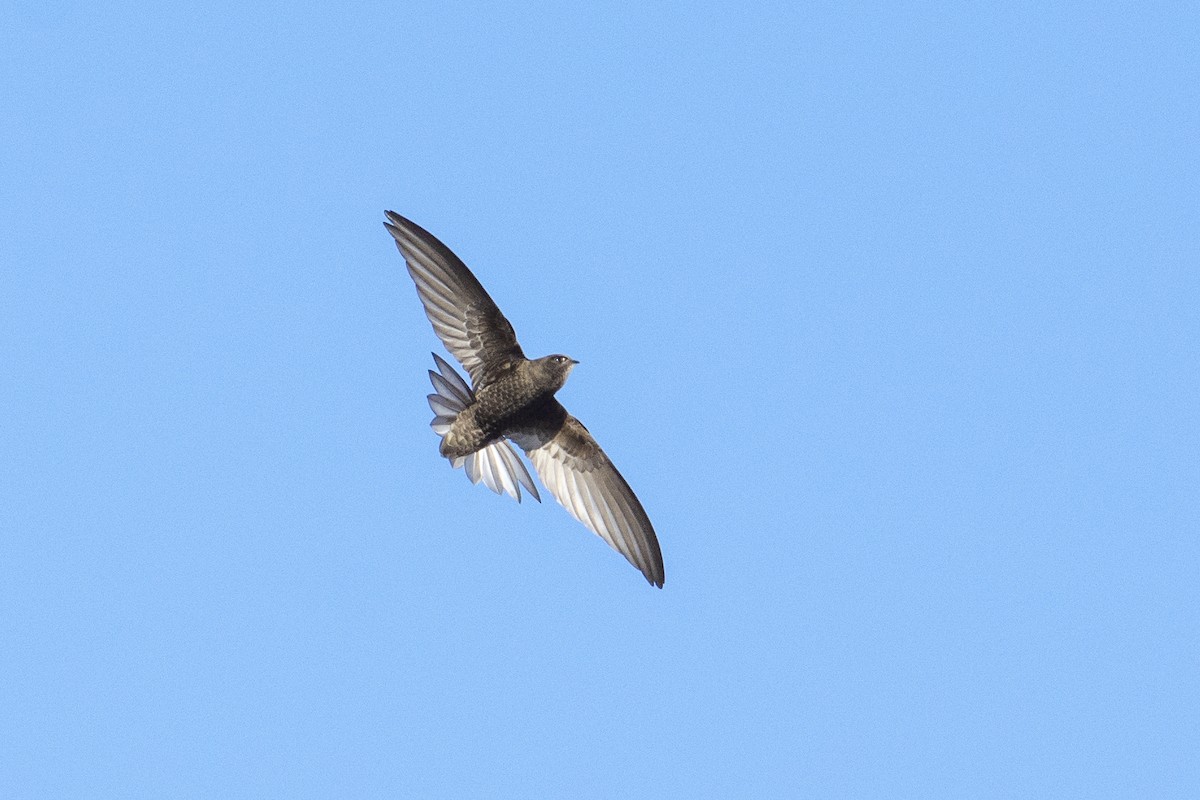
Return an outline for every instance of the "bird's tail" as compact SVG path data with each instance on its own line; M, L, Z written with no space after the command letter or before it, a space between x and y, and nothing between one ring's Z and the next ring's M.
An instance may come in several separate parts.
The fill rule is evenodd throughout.
M534 498L540 502L540 496L527 469L507 440L500 439L469 455L450 458L453 468L463 467L469 479L476 485L482 480L487 487L498 494L504 492L521 502L520 486L524 486ZM429 375L436 393L428 395L428 402L435 415L430 427L443 438L450 430L457 415L474 401L473 391L451 365L434 353L434 359L439 371L430 370Z

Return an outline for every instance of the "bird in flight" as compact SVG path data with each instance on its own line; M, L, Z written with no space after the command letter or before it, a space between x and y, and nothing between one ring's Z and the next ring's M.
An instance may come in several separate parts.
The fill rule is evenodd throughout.
M433 354L438 371L428 371L435 391L427 397L435 416L430 425L441 438L440 451L454 468L463 467L473 484L482 482L498 494L504 491L520 503L522 486L540 502L535 484L510 442L525 452L543 483L565 509L639 569L650 583L661 588L664 582L663 560L655 532L639 500L582 423L570 414L554 397L578 362L561 354L526 359L511 325L477 279L454 253L425 229L389 210L385 224L404 258L430 322L449 352L463 365L472 380L470 385L443 359Z

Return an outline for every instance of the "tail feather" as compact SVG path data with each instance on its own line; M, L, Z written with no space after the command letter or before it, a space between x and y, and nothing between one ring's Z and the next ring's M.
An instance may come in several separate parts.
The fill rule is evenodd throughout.
M440 416L448 416L452 417L463 408L456 403L449 402L440 395L431 393L428 397L429 404L434 413Z
M438 368L444 379L453 385L461 399L466 403L473 399L473 393L470 387L451 365L435 353L432 353L433 357Z
M474 453L450 459L453 468L463 467L468 478L475 484L482 482L497 494L506 493L521 502L521 485L540 503L540 496L526 467L507 440L501 439ZM428 395L428 402L435 415L430 427L443 438L450 430L456 416L475 399L470 387L446 361L434 354L435 363L439 371L428 371L436 393Z

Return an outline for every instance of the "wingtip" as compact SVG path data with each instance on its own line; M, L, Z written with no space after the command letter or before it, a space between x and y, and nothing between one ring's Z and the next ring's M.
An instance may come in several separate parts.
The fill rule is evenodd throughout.
M404 248L413 234L413 229L418 227L411 221L391 210L385 210L385 219L382 224L393 238L401 253L405 254L406 262L408 258Z

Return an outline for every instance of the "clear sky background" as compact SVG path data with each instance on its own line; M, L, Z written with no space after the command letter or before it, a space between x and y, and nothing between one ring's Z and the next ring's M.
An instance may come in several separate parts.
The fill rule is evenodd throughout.
M591 3L587 4L51 4L21 0L0 10L0 788L3 798L616 797L1196 797L1200 792L1200 191L1200 17L1192 4ZM478 273L533 355L563 351L582 361L559 398L589 426L643 500L662 541L668 581L661 592L552 502L517 504L473 485L439 458L425 398L436 340L382 219L391 207L440 236Z

